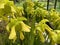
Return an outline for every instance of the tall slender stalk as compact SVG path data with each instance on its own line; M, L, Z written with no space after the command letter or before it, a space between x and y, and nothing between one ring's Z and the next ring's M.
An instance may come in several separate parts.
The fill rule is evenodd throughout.
M27 23L29 26L29 22L30 18L29 20L29 15L27 13Z
M54 9L56 9L57 3L58 0L55 0Z
M30 40L29 45L33 45L34 43L34 37L36 36L34 36L35 24L35 16L36 15L32 16L31 28L30 36Z
M34 36L34 30L35 30L35 16L32 16L31 19L29 18L29 14L27 18L28 19L28 22L27 22L29 26L29 22L31 27L31 32L26 34L25 42L24 45L33 45L34 44L34 38L35 36ZM32 22L30 23L30 21ZM29 20L31 20L29 21Z
M27 43L26 41L26 45L29 45L29 39L30 33L27 33L26 37L27 35L26 39ZM27 15L27 22L28 26L30 23L30 19L28 13Z
M49 10L49 0L47 0L47 10Z

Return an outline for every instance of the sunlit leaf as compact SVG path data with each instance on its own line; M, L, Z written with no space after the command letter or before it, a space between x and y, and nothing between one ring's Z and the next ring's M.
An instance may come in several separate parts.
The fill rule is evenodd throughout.
M20 23L22 27L22 31L26 32L30 32L30 28L32 28L22 22L20 22Z
M8 2L10 0L0 0L0 2Z
M10 0L4 0L4 2L8 2Z
M9 24L6 26L6 30L9 32L10 31Z
M40 40L43 44L45 41L45 39L43 35L43 32L40 30L39 32Z
M49 20L45 19L44 19L40 21L39 24L43 23L43 24L47 22L49 22Z
M51 45L55 45L56 44L52 39L51 44Z
M19 21L28 20L24 17L20 17L16 19Z
M54 33L55 31L58 35L60 32L60 30L54 30Z
M42 29L40 27L36 27L36 29L40 31Z
M20 39L23 40L24 40L24 36L22 32L20 30Z
M16 21L12 19L11 18L11 22L6 25L6 30L9 32L14 25L15 25Z
M15 27L14 25L11 29L10 36L9 34L9 39L15 39L16 35Z
M13 43L16 41L17 37L16 36L13 40Z
M48 20L46 19L44 19L40 21L37 26L38 27L44 32L45 30L45 25L47 21L48 23Z
M11 6L11 11L16 13L16 9L15 11L14 7Z
M53 29L52 29L46 24L45 23L45 28L48 33L51 34Z
M0 3L0 8L4 8L5 3Z
M55 42L57 42L57 34L54 32L52 32L50 36L51 36L52 40Z
M16 7L16 12L18 16L22 16L24 14L23 7Z
M60 44L60 34L57 34L57 42L56 43Z
M50 36L50 37L55 43L57 40L57 34L54 32L53 31L48 25L45 25L46 27L45 26L46 30Z

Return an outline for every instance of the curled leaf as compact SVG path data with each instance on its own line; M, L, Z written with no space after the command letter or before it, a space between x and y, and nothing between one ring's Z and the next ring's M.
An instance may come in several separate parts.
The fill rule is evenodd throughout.
M10 30L9 29L9 23L6 27L6 29L9 33Z
M16 12L15 8L12 6L11 5L11 10L12 12Z
M54 32L53 31L48 25L45 25L45 28L48 33L49 34L51 39L55 42L57 41L57 34Z
M15 27L14 25L11 29L10 36L9 34L9 39L13 39L13 41L16 37L16 34Z
M54 30L54 32L57 32L55 33L60 34L60 30Z
M11 22L6 25L6 30L9 32L12 27L14 26L16 21L15 20L11 20Z
M54 42L57 42L57 34L54 32L52 32L51 37Z
M43 24L47 22L49 22L49 20L45 19L44 19L40 21L39 24L43 23Z
M40 39L43 44L45 41L45 37L44 39L43 32L41 31L39 31Z
M20 17L16 19L19 21L28 20L24 17Z
M22 32L20 30L20 39L23 40L24 38L24 36Z
M45 28L48 33L51 34L53 29L52 29L46 24L45 23Z
M22 22L20 23L22 27L22 31L26 32L30 32L30 28L32 27L30 27Z
M4 8L4 3L0 3L0 8Z

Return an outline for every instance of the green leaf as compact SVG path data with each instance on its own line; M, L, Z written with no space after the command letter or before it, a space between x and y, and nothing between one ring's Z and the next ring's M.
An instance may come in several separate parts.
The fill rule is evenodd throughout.
M11 7L11 11L14 13L16 13L16 11L14 7L12 5Z
M39 32L40 40L43 44L45 41L45 39L43 35L43 32L40 30Z
M60 33L58 33L57 36L57 42L55 43L60 44Z
M7 23L6 29L9 33L10 30L9 23L8 25Z
M54 31L57 35L57 39L56 43L59 44L60 44L60 38L59 40L60 36L60 30L54 30Z
M0 3L0 8L4 8L5 3Z
M40 24L44 23L43 24L47 22L49 22L49 20L45 19L42 20L38 23Z
M11 19L11 22L6 25L6 28L8 32L10 31L12 27L16 24L16 21L13 19Z
M0 9L0 17L3 17L4 13L3 9Z
M52 39L56 44L57 40L57 34L52 30L54 29L52 29L46 24L45 23L45 28L49 35L50 39Z
M15 40L16 36L15 26L14 25L11 29L10 36L9 34L9 39L11 39Z
M20 39L23 40L24 40L24 36L22 32L20 30Z
M60 30L54 30L54 33L55 31L58 35L60 32Z
M21 16L24 14L23 7L19 6L21 7L17 7L15 8L16 10L16 15Z
M44 33L45 29L45 25L47 21L48 23L48 20L46 19L44 19L40 21L37 25L37 27L39 27Z
M4 2L8 2L10 0L4 0Z
M54 32L52 32L50 36L51 36L52 39L56 44L57 40L57 34Z
M5 2L5 3L9 1L10 0L0 0L0 2Z
M51 34L52 34L53 29L52 29L46 24L45 23L45 28L48 33Z
M26 32L30 32L30 28L32 28L22 22L20 22L22 29L22 31Z
M18 17L17 20L19 21L21 21L28 20L24 17Z
M4 7L4 11L5 15L8 14L12 13L11 12L11 7L7 4L5 4Z

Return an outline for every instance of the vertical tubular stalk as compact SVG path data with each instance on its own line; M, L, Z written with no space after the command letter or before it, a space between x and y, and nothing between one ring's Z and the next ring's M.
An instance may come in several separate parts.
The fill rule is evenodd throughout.
M55 0L54 9L56 9L57 1L58 0Z
M36 36L34 36L35 24L35 16L36 15L32 16L31 28L30 36L30 40L29 45L33 45L34 43L34 37Z
M27 23L29 26L29 22L30 18L29 20L29 15L27 13Z
M29 39L30 36L30 33L27 33L26 38L25 42L26 40L26 45L29 45L30 42L29 41L30 37ZM29 23L30 25L30 21L29 14L27 14L27 23L30 27Z
M20 32L17 31L16 34L17 34L17 38L16 42L20 45L24 44L21 42L23 42L20 38Z
M47 10L49 10L49 0L47 0Z
M23 45L23 41L21 39L20 41L20 45Z

